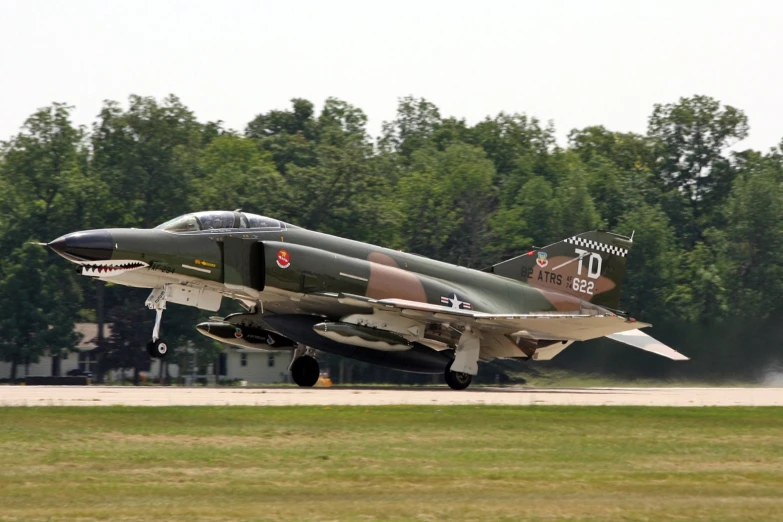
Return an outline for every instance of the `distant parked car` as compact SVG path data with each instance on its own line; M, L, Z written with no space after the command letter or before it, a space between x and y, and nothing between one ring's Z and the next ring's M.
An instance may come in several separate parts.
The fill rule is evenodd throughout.
M93 376L92 372L86 371L76 368L71 370L67 371L67 376L71 376L82 377L92 378Z

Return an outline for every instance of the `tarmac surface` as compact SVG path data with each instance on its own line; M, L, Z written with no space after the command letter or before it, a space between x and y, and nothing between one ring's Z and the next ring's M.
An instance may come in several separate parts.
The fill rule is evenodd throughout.
M520 387L490 388L478 387L463 391L454 391L444 388L335 387L329 388L295 388L291 387L239 388L88 386L0 386L0 406L90 406L103 405L148 406L228 406L232 405L265 406L315 405L322 406L439 405L559 405L656 406L783 406L783 388L532 388Z

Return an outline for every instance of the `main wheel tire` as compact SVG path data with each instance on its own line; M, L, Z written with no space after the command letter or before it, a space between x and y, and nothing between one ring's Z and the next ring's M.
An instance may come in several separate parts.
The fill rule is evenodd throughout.
M157 356L155 350L155 346L153 341L151 341L147 343L146 347L148 355L152 358L156 358Z
M444 375L446 382L451 389L458 390L464 390L472 383L472 375L466 373L450 371L453 361L446 367Z
M299 387L311 387L315 385L318 380L320 373L319 365L316 359L310 356L304 355L295 360L291 369L291 374L294 381Z
M152 349L153 357L162 359L165 358L168 353L168 345L163 339L159 339L151 343L153 347Z

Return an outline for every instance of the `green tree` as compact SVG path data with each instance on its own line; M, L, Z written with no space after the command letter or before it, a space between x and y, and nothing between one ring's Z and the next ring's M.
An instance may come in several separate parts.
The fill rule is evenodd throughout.
M472 129L468 127L465 120L451 117L440 120L433 131L430 141L435 148L442 151L454 144L461 143L471 143L471 135Z
M84 148L84 130L73 126L70 120L71 107L60 103L56 103L51 106L38 110L26 120L19 134L1 146L0 153L4 158L0 175L4 188L0 198L0 222L3 226L3 234L8 243L2 248L7 254L28 236L50 240L66 231L74 218L75 207L81 200L81 189L84 185L87 154Z
M397 152L404 163L411 162L414 152L433 145L431 140L441 124L440 111L434 104L423 98L416 98L412 96L407 96L399 100L396 118L392 121L383 123L381 137L379 141L380 150Z
M551 184L541 177L533 176L524 185L517 194L513 203L509 205L503 205L491 219L494 243L492 249L498 252L499 256L494 261L500 260L518 255L534 246L544 246L557 240L558 227L556 207L557 203L554 199L554 190Z
M257 115L247 126L245 132L247 136L256 140L260 148L270 153L279 172L285 175L289 166L310 167L317 164L315 148L318 131L317 125L314 117L315 113L313 103L307 100L295 98L291 100L293 107L291 111L284 111L274 110L264 114Z
M329 98L315 123L314 162L308 166L288 164L284 180L284 198L282 217L302 226L328 233L345 235L354 239L388 244L394 238L390 220L391 210L385 196L389 189L388 180L381 175L375 158L371 141L366 131L366 117L361 110L341 100Z
M702 231L710 225L715 218L715 213L730 191L735 172L729 160L723 153L726 149L747 137L749 128L747 118L742 111L730 106L722 106L718 100L705 96L696 96L689 98L682 98L675 104L656 104L649 120L648 134L654 141L657 161L656 170L666 187L683 195L692 208L692 217L677 210L673 214L670 208L679 209L678 205L666 208L680 236L686 239L686 244L691 244L700 238Z
M581 232L595 229L601 221L601 217L598 213L592 198L588 189L589 175L577 156L566 152L561 160L563 164L560 182L555 190L555 196L556 204L553 213L554 220L557 224L556 235L555 239L559 240Z
M113 369L133 369L133 383L138 385L140 381L140 372L150 370L150 358L145 348L151 337L152 326L151 313L141 303L126 296L122 302L110 308L107 314L107 322L112 325L108 336L100 347L102 354L100 361L100 368L101 374Z
M722 260L728 277L727 282L733 305L739 308L743 315L762 318L783 310L783 215L783 188L778 178L776 166L767 158L758 158L738 175L730 195L726 211L728 225L722 237Z
M628 236L633 236L634 244L628 257L621 301L621 308L634 316L646 321L653 321L668 318L677 313L668 306L670 298L674 295L677 282L676 275L680 262L681 252L678 248L674 232L665 213L658 207L641 203L622 217L617 229L618 233Z
M651 169L655 167L655 141L648 137L632 133L622 133L610 131L601 125L572 130L568 136L570 149L579 154L586 164L598 156L612 162L617 168L627 171L634 170Z
M498 176L497 180L500 187L505 189L511 177L518 173L520 165L520 157L539 157L546 156L555 146L554 129L553 124L543 128L538 119L529 117L523 114L513 114L501 113L493 118L487 118L470 129L467 142L483 148L487 155L493 162Z
M708 241L697 243L691 251L684 252L675 276L678 280L675 291L669 300L669 304L679 315L682 323L689 322L694 325L701 325L706 328L719 322L732 308L729 302L725 268L718 258L719 253L716 249L714 233L708 233Z
M80 218L85 199L84 192L87 155L83 129L74 127L70 120L71 106L56 103L37 111L27 119L18 134L0 147L0 178L5 188L0 197L1 219L0 250L5 260L0 270L0 307L3 318L0 322L0 357L12 363L12 375L16 377L18 365L34 362L45 352L55 356L74 348L77 341L73 328L80 307L81 293L71 268L55 262L56 256L37 246L25 244L31 238L48 241L68 231Z
M92 139L93 157L92 168L111 188L114 194L122 194L121 198L110 198L106 202L109 224L116 226L131 226L149 228L171 217L187 212L190 186L197 164L202 141L202 128L191 111L184 106L176 96L171 95L159 103L154 98L131 95L128 108L125 112L117 102L107 101L99 114L99 121L93 126Z
M58 355L74 349L79 340L74 330L75 317L80 307L81 293L74 280L74 271L53 262L54 253L47 253L40 245L24 244L13 251L3 264L0 285L0 357L11 364L11 378L16 379L18 366L35 362L44 354Z
M464 144L454 144L442 152L431 149L421 150L414 155L410 172L400 180L397 189L402 239L407 250L440 259L472 266L481 266L487 239L488 216L494 196L494 166L481 149Z
M246 211L274 215L280 210L283 179L277 171L268 153L260 151L252 140L234 135L228 134L214 138L201 154L198 173L193 181L189 207L193 209L230 209L241 208Z

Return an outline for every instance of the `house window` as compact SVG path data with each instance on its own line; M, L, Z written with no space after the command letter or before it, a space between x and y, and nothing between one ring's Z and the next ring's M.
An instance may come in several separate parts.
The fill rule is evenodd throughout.
M274 353L270 353L268 356L268 367L274 367L275 365L275 355Z
M240 363L242 367L247 366L247 354L245 353L241 353Z
M97 358L93 350L89 351L84 351L79 353L79 360L78 365L80 370L86 372L93 372L97 370Z

